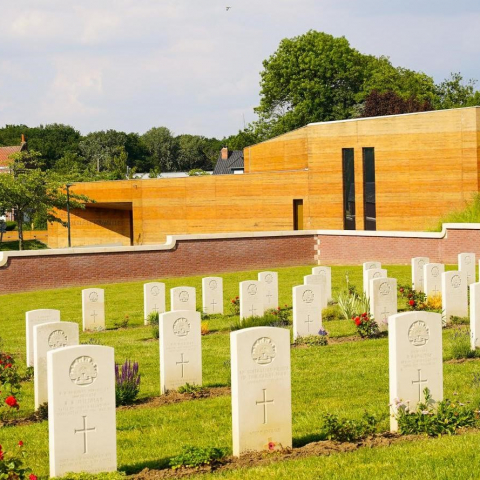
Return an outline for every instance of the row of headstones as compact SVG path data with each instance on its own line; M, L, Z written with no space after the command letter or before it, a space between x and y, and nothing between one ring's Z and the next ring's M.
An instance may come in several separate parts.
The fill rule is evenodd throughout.
M116 470L115 386L114 381L114 350L109 347L85 345L67 347L49 351L47 355L48 372L50 461L50 476L60 476L69 471L85 471L93 473ZM275 450L292 446L290 335L287 329L268 327L254 327L231 333L232 434L234 456L249 451ZM399 405L406 404L413 410L424 398L424 389L428 388L433 400L438 403L443 397L442 337L442 322L440 314L424 312L409 312L391 316L390 322L389 349L390 397L392 407L391 430L397 431L396 413ZM162 315L161 323L165 339L179 340L178 333L186 337L195 330L199 335L199 312L186 311L188 315L196 315L195 326L186 334L186 325L177 323L184 312L170 312ZM171 352L164 347L164 362Z

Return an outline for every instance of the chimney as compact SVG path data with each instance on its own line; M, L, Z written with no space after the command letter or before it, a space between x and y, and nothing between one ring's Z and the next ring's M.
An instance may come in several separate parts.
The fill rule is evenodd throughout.
M229 152L228 151L228 147L223 147L221 151L221 159L223 160L227 160Z
M25 137L23 133L21 135L21 144L27 143L25 141Z

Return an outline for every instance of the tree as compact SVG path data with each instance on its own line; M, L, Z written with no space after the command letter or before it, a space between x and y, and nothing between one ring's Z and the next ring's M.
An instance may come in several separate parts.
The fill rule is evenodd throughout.
M154 127L141 136L141 138L149 154L149 167L152 169L157 168L161 171L169 172L178 170L176 163L176 159L178 148L178 143L168 128L164 127Z
M445 80L437 86L437 92L438 98L437 109L443 109L465 107L480 105L480 92L475 90L476 80L470 79L465 83L463 80L463 76L459 73L451 73L450 77Z
M333 120L349 118L352 107L357 103L357 96L362 91L366 76L375 57L364 55L352 48L344 37L337 38L322 32L310 31L305 34L291 39L283 39L275 53L263 63L264 68L261 74L260 106L255 109L268 136L277 135L305 125L310 122ZM257 131L261 130L257 124Z
M113 130L103 131L93 132L85 136L79 145L81 153L89 164L96 168L97 172L109 170L115 156L118 156L125 148L127 140L127 136L124 132L120 132Z
M15 210L17 217L19 249L23 249L23 227L25 216L31 216L37 214L45 217L48 222L59 222L66 225L55 213L55 209L66 208L67 200L64 188L64 182L55 174L42 171L40 167L41 153L31 150L27 152L20 152L12 155L11 173L0 175L0 210ZM84 202L90 201L87 196L70 193L70 208L85 208Z
M178 143L177 166L178 170L187 171L194 169L207 169L211 167L205 154L205 141L203 137L195 135L189 135L186 134L175 137Z
M420 101L414 96L405 99L394 91L389 91L382 93L374 89L367 97L363 106L362 115L364 117L369 117L417 112L432 110L433 108L431 104L428 100Z

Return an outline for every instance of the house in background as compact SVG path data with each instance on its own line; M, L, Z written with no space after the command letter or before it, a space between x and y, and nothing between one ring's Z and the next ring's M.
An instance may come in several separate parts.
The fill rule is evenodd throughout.
M244 154L242 150L234 150L230 152L227 147L223 147L220 153L213 172L213 175L238 174L244 174Z
M20 145L14 146L0 146L0 174L10 172L9 165L13 160L9 157L16 153L27 150L27 143L23 134L22 133L21 141Z

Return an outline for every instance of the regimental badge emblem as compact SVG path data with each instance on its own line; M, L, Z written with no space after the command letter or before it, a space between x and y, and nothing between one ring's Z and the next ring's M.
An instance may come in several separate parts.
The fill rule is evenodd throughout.
M373 278L381 278L381 273L379 272L377 272L373 274Z
M191 328L190 324L187 319L182 317L176 320L173 325L173 332L176 336L183 337L187 336L190 332Z
M423 268L424 264L425 266L425 261L423 260L419 260L418 263L418 267Z
M55 348L65 347L68 343L68 338L64 331L60 330L54 330L49 336L48 340L48 344L51 349L57 349Z
M257 285L254 284L250 284L247 289L248 293L253 296L254 295L256 295L257 291Z
M468 265L471 263L471 258L468 254L465 258L465 264Z
M156 285L155 285L151 287L151 294L154 296L158 296L160 292L160 288Z
M209 288L212 290L216 290L217 288L217 281L215 280L211 280L209 283Z
M98 370L97 366L95 362L92 357L86 356L81 356L74 360L70 366L69 375L72 382L78 386L86 386L90 385L94 382L98 375Z
M189 298L189 293L186 291L181 291L179 294L179 300L184 303L188 302Z
M370 264L368 267L368 269L372 269L376 268L376 264Z
M305 290L302 296L302 298L303 302L308 303L312 303L314 300L315 296L313 291L311 290Z
M429 339L430 334L427 326L425 322L420 320L412 323L408 331L408 338L411 344L417 347L426 345Z
M266 283L271 284L273 281L273 276L271 274L267 274L265 277L265 279Z
M380 294L385 296L389 294L391 290L391 288L388 282L382 282L379 288L379 292Z
M267 365L272 362L276 355L276 347L270 338L266 337L261 337L253 343L251 354L253 359L257 364L262 365Z
M451 279L451 284L453 287L454 288L459 288L461 284L461 277L458 275L454 275Z
M434 266L431 270L431 275L436 278L437 277L438 277L440 272L438 267L436 266Z
M92 292L89 294L89 298L90 302L97 302L99 297L97 292Z

